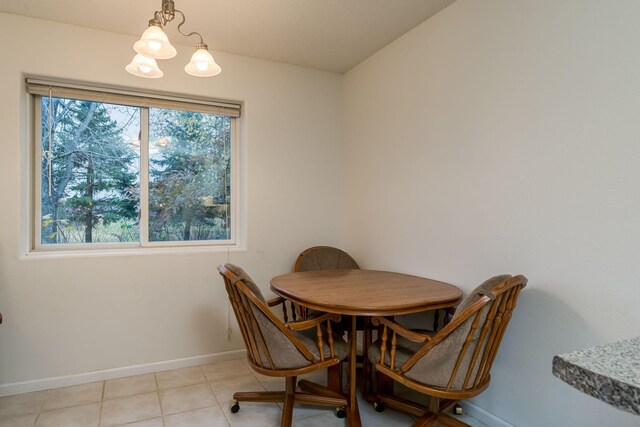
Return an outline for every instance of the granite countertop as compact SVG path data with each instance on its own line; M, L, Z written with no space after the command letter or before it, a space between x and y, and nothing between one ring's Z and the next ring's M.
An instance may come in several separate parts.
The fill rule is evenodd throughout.
M555 356L553 360L553 374L577 389L596 398L623 410L640 415L640 336L611 344L598 346L565 354Z

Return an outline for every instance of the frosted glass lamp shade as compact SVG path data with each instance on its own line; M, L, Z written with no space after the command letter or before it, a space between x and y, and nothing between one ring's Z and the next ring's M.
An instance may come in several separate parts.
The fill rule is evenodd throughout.
M140 54L136 54L132 62L125 67L126 71L132 74L140 77L149 78L159 78L163 76L163 72L159 68L155 59L144 56Z
M205 47L199 47L192 56L190 61L184 68L188 74L198 77L208 77L217 75L221 72L221 68L214 60L212 56Z
M172 46L163 30L158 26L154 25L150 25L144 32L140 39L133 46L136 52L147 57L157 59L166 59L173 58L177 53L176 49Z

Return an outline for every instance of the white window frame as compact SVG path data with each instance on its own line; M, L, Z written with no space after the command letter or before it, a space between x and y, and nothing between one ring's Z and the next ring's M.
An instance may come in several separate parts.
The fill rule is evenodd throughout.
M32 199L33 212L31 216L32 237L30 247L32 252L50 252L93 251L123 249L206 247L231 247L239 245L238 231L240 219L239 210L239 158L239 117L230 117L231 122L230 137L230 195L231 199L229 216L231 221L230 234L230 239L224 240L154 241L149 241L148 223L149 145L149 108L165 108L159 107L133 106L140 109L140 122L141 132L139 166L140 195L139 208L139 216L140 238L138 242L115 242L60 244L42 244L42 202L41 198L42 190L42 172L41 168L43 151L42 146L42 98L48 96L35 94L30 96L32 104L32 143L33 163L32 176L34 180ZM95 90L100 91L101 87ZM98 100L94 102L104 102Z

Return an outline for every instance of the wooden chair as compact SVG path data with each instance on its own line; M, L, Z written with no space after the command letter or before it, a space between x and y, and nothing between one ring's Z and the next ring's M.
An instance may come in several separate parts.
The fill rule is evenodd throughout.
M347 253L337 248L326 246L315 246L304 250L298 257L294 265L294 272L311 271L334 269L360 269L355 260Z
M393 383L379 386L376 405L379 411L385 406L412 413L420 418L412 426L426 426L438 422L448 426L461 427L467 424L445 413L448 408L462 400L476 396L488 387L490 380L490 371L520 292L527 285L527 279L523 276L502 275L491 278L477 288L459 304L450 323L432 336L411 331L384 317L374 317L373 324L382 326L381 338L369 348L369 356L380 376L389 378L430 397L428 407L393 395Z
M313 271L335 269L360 269L355 260L347 253L340 249L328 246L315 246L306 249L300 253L294 264L294 272ZM295 305L295 315L303 319L320 315L322 312ZM349 323L349 319L344 319L343 327Z
M344 395L321 385L302 379L297 385L304 391L296 391L297 376L310 372L326 368L332 371L336 390L340 390L341 376L340 361L345 358L349 350L343 339L333 334L331 323L341 320L339 315L327 314L305 321L283 323L268 308L285 302L280 297L267 302L255 282L240 268L230 263L217 267L221 274L246 347L249 363L256 372L268 376L285 377L285 391L277 392L238 392L233 395L235 401L231 409L232 414L240 409L239 402L284 402L281 427L291 426L294 402L330 406L336 407L335 415L341 418L346 415L345 409L347 401Z

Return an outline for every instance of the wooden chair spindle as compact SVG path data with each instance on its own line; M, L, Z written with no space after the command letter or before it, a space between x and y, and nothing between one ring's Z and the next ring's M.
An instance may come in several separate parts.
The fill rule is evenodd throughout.
M390 369L395 369L396 349L397 338L397 334L394 330L392 334L391 344L390 365Z
M380 362L383 366L385 364L385 360L387 345L387 326L385 325L384 324L381 339L381 358Z
M318 324L316 328L317 342L319 352L321 360L321 361L325 361L324 352L324 344L322 330L320 324Z

